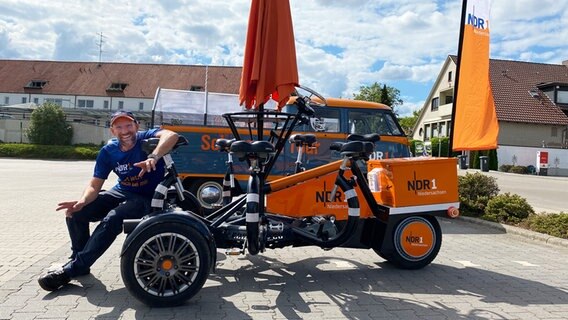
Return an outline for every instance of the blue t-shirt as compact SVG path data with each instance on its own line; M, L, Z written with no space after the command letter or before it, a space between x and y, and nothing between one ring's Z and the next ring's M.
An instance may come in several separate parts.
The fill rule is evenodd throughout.
M156 165L156 170L151 172L147 172L141 177L137 177L141 170L133 164L147 159L147 154L142 149L142 145L141 140L154 137L160 129L149 129L151 130L137 132L136 143L134 147L125 152L120 150L118 139L112 139L109 143L102 147L97 157L94 172L94 177L106 180L112 170L118 177L118 181L114 188L139 194L151 197L154 193L155 188L164 179L164 160L160 159Z

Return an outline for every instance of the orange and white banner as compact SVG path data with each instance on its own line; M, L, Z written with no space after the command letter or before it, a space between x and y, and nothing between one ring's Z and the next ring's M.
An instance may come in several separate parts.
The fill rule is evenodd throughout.
M490 0L464 0L464 5L466 9L462 18L462 41L458 58L458 65L456 89L453 114L452 147L453 151L468 150L485 150L497 148L497 141L499 129L489 75L490 15Z

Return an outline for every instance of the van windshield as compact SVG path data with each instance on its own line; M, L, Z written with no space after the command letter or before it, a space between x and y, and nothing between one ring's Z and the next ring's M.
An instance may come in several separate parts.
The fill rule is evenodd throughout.
M401 128L399 127L393 114L389 112L379 112L376 110L349 110L349 133L362 134L377 133L380 135L385 135L400 136L404 135Z

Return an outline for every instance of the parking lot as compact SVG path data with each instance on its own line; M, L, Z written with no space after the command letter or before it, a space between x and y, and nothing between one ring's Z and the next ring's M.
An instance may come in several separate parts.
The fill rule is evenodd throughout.
M92 162L82 162L0 159L1 193L0 225L0 319L275 319L303 319L307 318L346 319L565 319L568 314L568 247L548 244L506 231L460 220L440 219L444 236L441 252L431 265L421 270L409 271L396 269L370 250L340 248L327 251L312 247L290 248L271 250L256 256L230 256L219 250L217 269L210 277L201 291L183 306L165 309L147 307L134 299L124 287L120 274L120 248L125 236L120 237L92 268L92 274L75 280L64 289L51 293L39 289L36 279L45 268L65 260L69 252L69 243L62 212L55 212L56 202L78 198L92 172Z

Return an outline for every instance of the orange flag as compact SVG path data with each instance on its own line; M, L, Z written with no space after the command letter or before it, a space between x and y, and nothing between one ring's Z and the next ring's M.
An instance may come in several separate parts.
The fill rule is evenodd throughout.
M489 74L489 61L490 27L489 21L490 7L490 0L464 0L462 15L462 21L457 68L456 89L452 115L453 119L453 126L451 143L453 151L468 150L485 150L497 148L497 140L499 130Z

